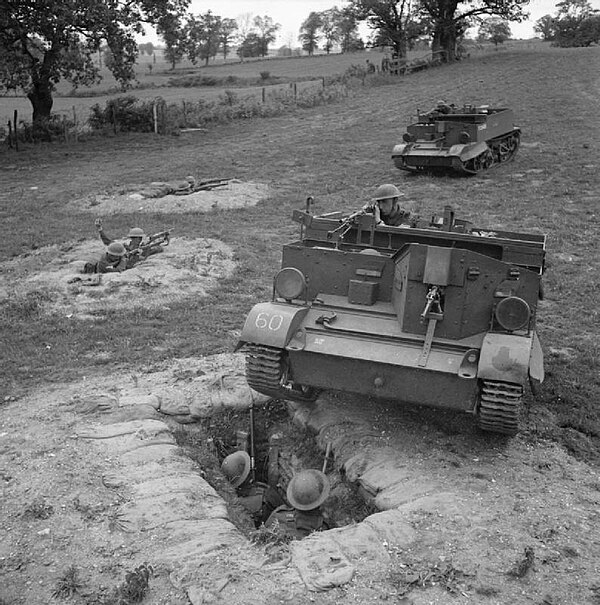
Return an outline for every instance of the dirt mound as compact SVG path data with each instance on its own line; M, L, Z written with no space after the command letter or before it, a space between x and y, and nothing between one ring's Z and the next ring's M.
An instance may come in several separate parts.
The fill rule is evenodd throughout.
M150 212L186 213L191 211L206 212L216 209L225 209L254 206L269 195L269 186L263 183L245 182L232 180L227 185L210 190L205 190L183 195L168 194L161 197L145 197L143 191L147 190L148 185L132 185L114 194L101 194L93 195L73 201L70 205L75 212L92 212L99 215L106 215L137 212Z
M216 285L218 281L231 275L235 267L232 250L221 241L203 238L174 238L161 254L154 255L122 273L113 273L98 275L88 275L81 273L85 261L96 261L105 250L100 242L94 240L76 244L42 248L29 255L20 257L0 264L0 299L21 300L34 294L43 300L45 310L81 318L100 314L104 308L133 308L167 307L169 303L189 297L203 296ZM21 276L15 287L10 276Z

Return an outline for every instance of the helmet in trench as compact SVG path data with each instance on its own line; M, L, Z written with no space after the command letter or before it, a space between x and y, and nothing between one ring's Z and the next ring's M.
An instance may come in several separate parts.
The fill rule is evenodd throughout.
M222 463L221 468L222 472L227 478L233 487L239 487L246 479L250 473L251 462L250 457L246 451L236 451L225 458Z
M114 256L123 256L126 254L126 250L124 246L119 242L113 242L108 245L107 250L108 253Z
M294 475L289 482L286 495L289 502L296 510L306 511L314 509L321 505L329 496L330 488L330 484L328 478L323 472L313 469L306 469Z
M138 237L142 238L146 236L145 235L144 231L140 228L138 227L134 227L130 229L130 230L127 237L133 238L134 237Z

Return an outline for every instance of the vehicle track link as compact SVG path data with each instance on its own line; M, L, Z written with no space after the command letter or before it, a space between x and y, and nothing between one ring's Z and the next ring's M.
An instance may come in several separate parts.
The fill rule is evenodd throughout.
M518 432L523 390L521 385L485 379L482 383L478 411L478 424L482 430L495 432L513 436Z
M275 399L289 399L306 402L314 401L318 394L318 390L312 388L299 386L289 381L288 373L287 352L283 349L257 344L247 344L244 348L246 355L246 378L249 386L257 391Z

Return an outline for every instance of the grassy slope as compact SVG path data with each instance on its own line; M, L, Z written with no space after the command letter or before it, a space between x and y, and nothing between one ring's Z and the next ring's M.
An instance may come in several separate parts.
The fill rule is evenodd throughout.
M88 141L72 147L35 147L17 154L0 152L0 206L4 235L0 245L0 260L30 252L33 248L94 236L92 216L67 214L63 202L92 193L108 192L124 184L193 174L201 178L225 176L271 183L275 190L273 197L255 208L209 214L161 216L116 216L106 220L107 231L118 232L139 221L150 232L168 223L180 235L218 237L236 248L240 263L238 271L209 298L151 312L110 313L94 324L61 317L39 318L34 301L0 308L4 343L0 355L7 379L1 395L16 393L31 379L54 380L95 370L94 351L110 350L115 364L147 367L172 357L232 350L248 309L255 302L269 298L271 277L279 262L281 245L295 235L296 227L289 219L293 208L301 207L307 193L315 194L321 211L357 208L379 182L395 182L427 213L440 211L445 203L452 203L459 214L481 226L548 232L547 298L539 309L539 330L547 355L548 379L530 417L530 430L544 436L559 437L581 455L598 455L600 439L600 417L597 404L600 389L594 360L598 359L596 294L599 265L596 243L598 228L597 193L600 189L598 141L600 126L594 104L599 92L598 65L600 48L527 50L500 53L400 79L395 85L360 89L340 104L298 112L285 117L239 123L177 138L134 136ZM405 175L394 169L389 154L418 106L426 109L439 98L511 106L523 131L523 145L515 162L473 179Z

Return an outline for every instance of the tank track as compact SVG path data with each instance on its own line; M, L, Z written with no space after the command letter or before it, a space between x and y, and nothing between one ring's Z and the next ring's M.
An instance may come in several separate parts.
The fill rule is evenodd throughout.
M478 156L464 163L462 167L463 171L469 174L476 174L497 164L505 163L513 159L519 147L520 141L520 132L513 132L487 141L488 149Z
M312 388L296 385L288 380L287 352L283 349L257 344L247 344L244 349L246 353L246 379L250 388L275 399L288 399L305 402L312 402L317 398L318 390Z
M483 430L511 435L515 435L519 428L519 420L523 391L523 387L517 384L488 380L482 381L478 410L478 425Z
M513 160L520 144L520 132L516 131L490 140L487 142L492 152L494 159L494 163L503 163Z

